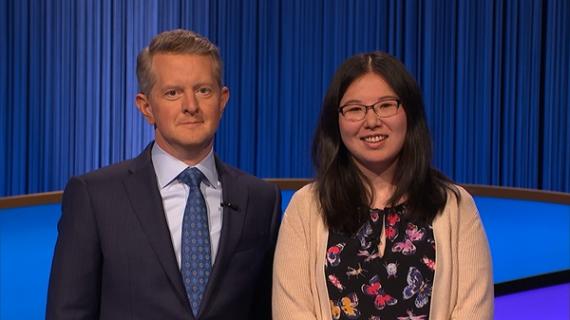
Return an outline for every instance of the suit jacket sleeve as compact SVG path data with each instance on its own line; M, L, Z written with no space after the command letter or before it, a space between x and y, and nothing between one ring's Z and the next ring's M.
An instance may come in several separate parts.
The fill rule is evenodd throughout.
M281 219L282 210L281 209L281 193L278 187L274 185L274 205L272 213L269 235L270 235L269 248L267 251L262 271L261 280L257 288L252 307L252 313L255 320L264 320L271 319L271 309L272 273L274 252Z
M471 196L466 191L462 190L459 208L458 253L458 292L457 303L452 313L452 319L472 319L474 320L493 319L493 284L491 259L490 252L486 236L479 215L479 213Z
M72 178L66 187L63 195L62 208L62 215L58 224L58 236L53 259L48 292L46 319L97 319L99 313L101 269L102 256L98 239L96 219L93 212L87 186L85 182L79 178Z

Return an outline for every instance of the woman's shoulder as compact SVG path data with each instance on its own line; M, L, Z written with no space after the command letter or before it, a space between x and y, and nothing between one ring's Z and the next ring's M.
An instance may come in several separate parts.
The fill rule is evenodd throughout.
M290 203L295 202L302 202L315 201L317 197L317 193L316 184L315 182L312 182L305 185L301 188L296 191L295 192L292 197Z
M451 205L456 206L474 205L474 200L472 196L463 186L453 183L449 183L448 187L447 206Z
M285 209L285 214L291 214L298 215L302 216L306 218L311 216L316 211L318 207L317 205L318 201L316 185L312 182L304 186L300 189L295 192L290 200L286 210Z
M435 219L441 221L447 221L453 224L457 224L462 221L466 221L479 216L475 202L471 194L463 187L457 184L450 184L447 192L448 194L446 204L440 215ZM461 216L469 217L471 218L460 218Z

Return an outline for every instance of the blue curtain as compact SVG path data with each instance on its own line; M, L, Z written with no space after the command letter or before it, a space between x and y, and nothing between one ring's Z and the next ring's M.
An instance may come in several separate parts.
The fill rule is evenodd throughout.
M137 53L160 31L179 27L192 29L207 36L220 46L225 63L225 81L232 94L216 139L215 150L226 161L261 177L311 177L310 145L323 94L336 68L347 57L362 51L384 50L400 58L416 77L423 91L435 149L434 164L458 182L534 188L570 192L570 81L570 2L563 0L380 1L280 0L207 1L161 0L0 0L0 196L56 190L61 189L69 177L137 155L152 138L153 132L133 105L136 92L135 62Z

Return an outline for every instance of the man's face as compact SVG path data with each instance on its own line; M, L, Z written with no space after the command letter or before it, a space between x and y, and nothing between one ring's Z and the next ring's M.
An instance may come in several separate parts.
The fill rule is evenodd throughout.
M155 81L149 95L138 93L136 100L137 106L150 124L155 125L155 140L161 148L178 159L192 165L203 159L209 152L213 144L214 136L217 129L229 96L229 90L225 87L221 88L214 74L213 60L208 56L192 54L156 54L152 61L152 71Z

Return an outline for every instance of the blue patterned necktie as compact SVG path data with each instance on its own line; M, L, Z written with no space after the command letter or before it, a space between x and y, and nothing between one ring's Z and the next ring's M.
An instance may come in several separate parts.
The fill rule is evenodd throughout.
M189 186L189 193L184 213L182 229L181 262L181 272L186 290L194 315L198 314L200 303L206 287L211 268L210 242L210 238L206 205L204 198L200 190L200 183L205 178L202 172L196 168L186 168L178 177L178 179Z

